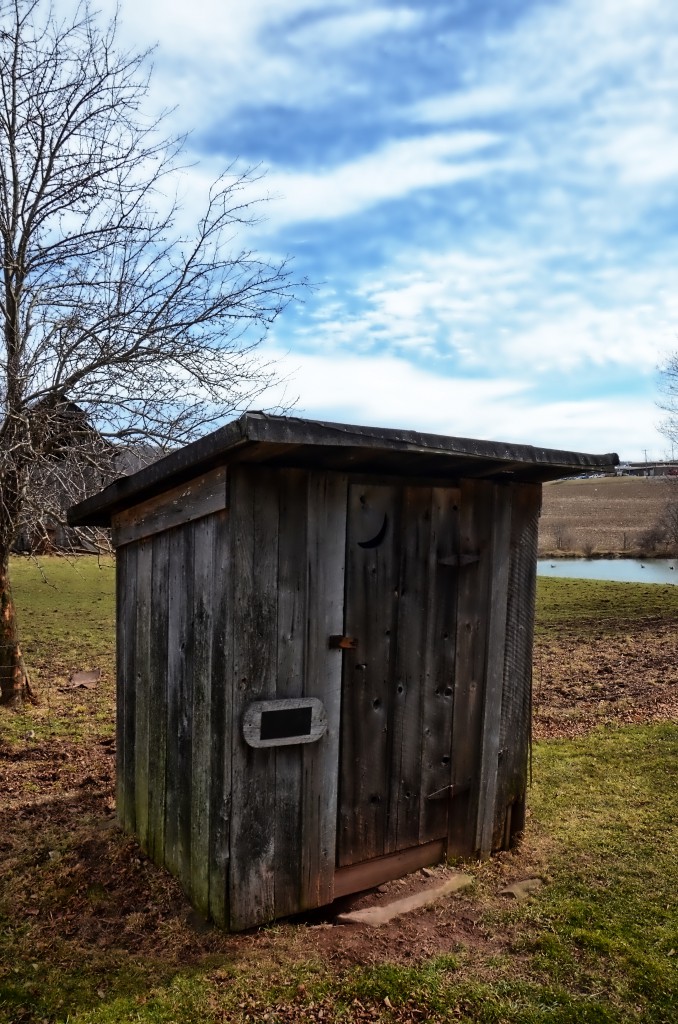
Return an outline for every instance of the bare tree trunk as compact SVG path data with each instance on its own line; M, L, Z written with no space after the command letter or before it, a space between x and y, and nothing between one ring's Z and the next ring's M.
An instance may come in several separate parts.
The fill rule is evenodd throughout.
M27 700L35 701L25 666L19 642L15 608L10 585L7 556L0 558L0 705L18 705Z
M45 537L50 526L63 521L65 509L125 470L117 460L131 451L160 453L191 440L246 407L274 381L272 370L253 353L296 290L286 258L272 263L234 240L238 229L255 223L259 200L246 192L258 179L257 172L228 167L208 190L204 210L195 225L180 231L180 206L171 198L184 165L182 137L163 137L161 113L156 120L141 110L148 94L147 54L117 48L117 15L101 27L87 1L74 5L70 15L54 10L51 0L10 0L0 3L0 703L14 703L32 696L22 657L8 574L9 553L19 533Z

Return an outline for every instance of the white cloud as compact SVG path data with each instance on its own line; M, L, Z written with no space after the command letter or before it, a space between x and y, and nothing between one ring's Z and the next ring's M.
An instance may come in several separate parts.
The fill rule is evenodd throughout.
M663 182L678 181L678 134L674 129L674 125L655 123L651 124L637 124L627 129L622 128L599 146L593 146L589 160L594 159L597 164L605 164L616 172L621 182L627 185L655 186Z
M438 125L470 120L504 113L522 104L524 100L511 82L478 87L430 97L415 104L406 111L406 116L416 123Z
M370 153L330 169L299 173L289 170L274 169L266 178L265 185L270 192L281 197L269 214L272 226L309 220L330 220L356 214L384 201L404 198L414 191L483 177L497 169L500 161L480 158L465 160L498 144L501 137L487 132L462 132L455 134L437 134L391 142Z
M189 4L163 0L147 0L142 4L123 0L120 4L122 15L122 29L127 37L150 41L157 40L163 58L185 59L220 58L225 63L241 64L250 55L259 50L259 39L264 32L274 34L279 26L309 15L321 16L328 8L321 0L250 0L246 3L228 0L194 0ZM337 0L332 5L338 19L362 8L359 0ZM98 5L107 15L114 11L118 0L102 0Z
M517 377L499 377L492 380L454 376L442 377L437 371L423 369L398 358L349 355L339 359L333 354L283 354L277 349L265 353L278 360L283 374L289 378L286 393L299 395L295 415L367 425L399 427L449 435L523 443L575 451L618 452L625 458L642 458L641 444L654 444L657 456L667 447L654 428L660 416L652 400L622 396L578 401L549 401ZM263 396L263 401L271 405L278 399L275 391Z
M570 268L567 252L504 238L468 253L459 249L437 252L402 249L392 264L364 276L353 295L333 296L326 317L324 303L314 310L309 326L296 331L296 345L333 352L341 359L348 352L381 352L405 357L428 358L445 374L453 364L468 372L492 366L498 375L520 375L526 380L547 380L554 375L613 371L650 379L663 355L676 347L675 325L678 321L678 250L674 255L675 271L658 261L640 268L617 265L612 256L607 265L601 260L584 279Z
M469 47L466 37L449 36L449 47L459 70L461 85L421 100L403 111L403 116L421 125L472 124L485 117L507 116L511 121L516 146L520 142L536 159L524 169L541 174L541 187L549 179L598 187L603 174L609 188L653 184L677 177L675 111L678 100L678 9L672 0L606 0L593 4L585 0L572 0L568 3L529 5L511 30L500 29ZM648 201L644 195L637 200L640 207Z
M404 7L398 8L370 7L354 12L336 14L326 7L326 15L290 33L288 39L296 47L312 47L322 50L336 50L364 42L375 36L395 32L402 32L412 29L421 19L421 14Z
M356 46L369 45L381 36L408 32L422 16L406 6L365 5L361 0L335 0L330 6L322 0L249 0L245 4L234 0L194 0L189 4L159 0L147 0L142 4L121 0L121 37L134 48L157 45L152 90L153 102L158 109L177 106L176 123L189 130L198 124L204 125L211 119L225 119L235 111L274 103L308 110L356 91L359 86L347 65L347 57ZM100 5L106 15L114 12L115 0L102 0Z
M274 350L270 355L279 361L284 375L290 378L289 391L299 393L299 408L294 412L314 418L321 416L330 418L333 410L344 420L358 423L400 426L460 435L473 427L478 436L489 436L488 427L482 428L483 408L493 420L498 404L518 395L525 390L525 383L514 380L476 380L445 378L434 372L412 366L406 359L384 356L294 353L286 355Z

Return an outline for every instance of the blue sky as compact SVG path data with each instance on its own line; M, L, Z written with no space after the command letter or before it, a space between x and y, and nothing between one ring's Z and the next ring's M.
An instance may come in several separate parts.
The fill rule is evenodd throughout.
M268 173L259 188L272 197L251 241L265 254L294 256L297 271L317 284L302 304L286 310L265 342L265 355L278 360L299 415L601 452L613 450L628 458L660 457L671 450L658 431L657 366L678 343L678 6L674 0L475 0L420 0L408 3L343 0L191 0L121 0L122 38L139 47L157 43L152 104L176 106L172 125L190 131L189 156L198 162L182 181L187 219L200 209L207 183L228 163L259 164Z

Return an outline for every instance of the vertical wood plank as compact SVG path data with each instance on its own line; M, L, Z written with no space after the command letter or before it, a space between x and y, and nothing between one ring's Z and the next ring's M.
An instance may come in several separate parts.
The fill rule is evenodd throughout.
M232 475L232 529L234 580L234 696L232 742L232 788L233 794L229 899L231 928L239 930L273 919L275 911L274 873L275 855L275 830L271 827L275 817L275 749L253 749L243 741L241 726L244 709L254 700L274 698L276 688L277 636L278 499L276 474L241 466Z
M184 592L180 610L181 623L179 637L180 659L180 697L177 742L178 797L177 804L178 833L180 862L180 878L188 894L192 897L191 880L191 807L192 787L191 783L193 766L192 746L194 623L192 614L194 579L193 567L194 561L194 537L191 526L180 528L180 540L182 548L183 576L182 584Z
M307 585L308 472L290 469L279 473L280 494L278 564L277 680L276 697L281 698L303 696L308 614ZM279 747L275 752L275 916L287 915L301 910L301 878L302 850L308 839L303 833L306 822L302 820L302 751L299 746Z
M463 480L460 489L459 521L461 554L478 554L480 559L459 569L457 630L452 739L452 785L449 811L448 854L454 856L471 855L474 851L477 813L479 756L482 719L482 706L487 650L486 636L491 566L491 538L493 511L493 485L488 481Z
M397 635L398 576L400 532L400 489L396 487L354 484L349 487L347 532L345 633L358 637L358 649L345 653L342 688L341 776L340 780L338 865L343 866L384 854L387 829L391 751L389 727L389 708ZM383 528L386 532L374 546L360 546L378 540Z
M124 755L124 789L125 793L124 806L124 827L129 832L134 832L136 828L136 809L135 788L136 754L135 744L136 736L136 643L137 615L136 611L138 574L137 570L138 550L136 546L128 549L126 562L127 576L124 617L126 622L125 662Z
M209 911L209 869L211 737L211 697L213 606L212 602L213 548L215 517L209 516L184 527L193 534L193 598L192 607L193 629L191 747L190 807L191 823L190 858L191 890L193 905L206 916Z
M191 747L192 687L191 670L193 635L192 609L193 597L193 553L192 534L189 529L179 527L168 532L169 544L169 579L168 632L170 639L167 670L167 754L165 844L165 862L169 870L178 877L190 896L190 848L191 830L190 811L191 789Z
M164 864L167 724L168 593L169 569L169 542L166 534L161 534L153 539L151 598L150 674L150 699L148 757L148 780L149 794L148 817L148 853L156 863Z
M421 789L419 843L447 837L448 827L449 786L452 782L451 752L454 688L458 580L459 568L440 564L440 559L459 554L459 530L458 515L459 491L455 488L434 488L432 492L430 545L428 554L429 570L427 627L423 679L423 731L421 765Z
M342 652L329 649L328 637L343 632L344 610L344 573L346 544L347 476L336 473L313 473L310 480L308 506L308 613L307 655L304 688L304 696L318 696L324 703L328 719L328 730L320 742L300 747L303 759L303 826L301 907L306 908L327 904L334 898L334 876L337 853L337 815L340 733L342 717Z
M125 598L127 583L126 560L127 549L123 547L116 551L116 718L116 814L119 825L124 826L124 804L125 800L124 783L124 754L125 732L124 728L125 696L125 665L126 643Z
M213 603L211 734L210 851L209 910L211 918L222 927L228 927L229 919L227 898L228 884L231 802L231 747L233 664L233 619L230 526L229 512L215 513L213 549L212 599Z
M135 662L136 638L136 545L121 547L116 553L117 591L117 667L116 760L117 768L116 797L117 817L122 828L128 832L133 832L136 824L134 775L135 769Z
M149 715L151 680L151 594L152 572L152 541L141 541L138 546L137 555L136 632L135 643L135 674L134 678L136 707L135 720L135 799L136 833L141 848L148 853L149 781Z
M424 703L423 698L429 604L428 597L430 539L431 535L431 488L411 485L402 489L401 534L398 589L397 645L393 683L389 697L391 748L389 810L384 852L389 854L418 844L422 794L421 787L421 769Z
M501 755L494 826L493 849L509 843L513 832L521 830L524 811L524 800L527 783L527 768L531 725L532 649L536 588L537 543L541 496L541 484L514 484L513 489L510 570L508 594L506 651L505 655L500 743ZM507 830L506 817L512 805L514 809Z
M494 510L491 545L492 561L487 633L487 652L483 706L478 808L475 845L482 858L489 857L492 847L500 740L501 709L504 668L510 555L512 489L495 484L493 502Z

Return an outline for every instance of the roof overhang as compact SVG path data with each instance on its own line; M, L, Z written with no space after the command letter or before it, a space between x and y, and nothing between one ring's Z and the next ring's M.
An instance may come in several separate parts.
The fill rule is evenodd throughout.
M252 463L264 466L312 468L378 475L447 479L478 478L523 482L540 482L586 473L610 471L620 462L616 453L598 455L489 441L460 438L404 430L351 425L253 413L249 413L133 474L122 478L67 511L70 525L109 526L113 515L221 464Z

